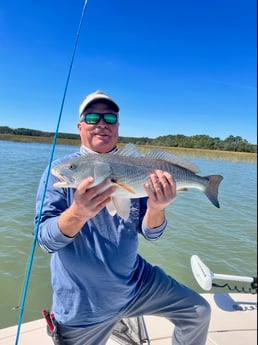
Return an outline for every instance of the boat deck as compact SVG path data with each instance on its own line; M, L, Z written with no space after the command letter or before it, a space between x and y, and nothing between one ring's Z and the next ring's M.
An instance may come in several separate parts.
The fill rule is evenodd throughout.
M241 345L253 345L257 344L257 295L249 294L214 294L206 293L202 294L210 304L212 309L212 314L208 337L206 345L224 345L228 344ZM19 345L54 345L51 339L46 333L46 324L44 319L42 319L22 324L19 339ZM171 334L174 326L164 318L149 316L144 316L144 319L151 345L170 345ZM17 326L13 326L4 329L0 329L0 345L14 345L17 331ZM118 343L111 338L106 345L117 345Z

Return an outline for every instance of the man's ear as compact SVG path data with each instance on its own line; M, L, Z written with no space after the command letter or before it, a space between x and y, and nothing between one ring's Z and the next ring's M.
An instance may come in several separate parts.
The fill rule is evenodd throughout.
M77 128L80 133L81 130L81 126L82 126L81 122L78 122L77 124Z

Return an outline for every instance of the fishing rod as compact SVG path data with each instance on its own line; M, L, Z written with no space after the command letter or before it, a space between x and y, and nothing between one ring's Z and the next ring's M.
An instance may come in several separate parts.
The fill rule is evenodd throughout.
M238 292L251 292L251 290L247 291L243 289L240 291L237 287L231 288L228 284L220 285L213 283L213 279L242 282L250 283L251 288L257 292L257 277L242 276L222 274L212 272L202 261L196 254L191 257L191 266L193 274L197 282L203 290L211 290L212 287L223 287L227 286L231 290L237 290Z
M72 68L80 34L88 0L85 0L83 7L79 24L76 36L75 42L69 67L62 99L58 118L57 123L56 129L53 140L52 149L50 155L45 185L43 192L40 208L38 219L34 233L29 262L27 268L25 280L22 297L19 314L17 330L16 334L15 345L18 345L24 309L27 295L32 266L35 253L37 240L37 236L39 231L40 222L46 191L51 169L51 164L53 160L55 148L57 140L58 133L65 100L70 79Z

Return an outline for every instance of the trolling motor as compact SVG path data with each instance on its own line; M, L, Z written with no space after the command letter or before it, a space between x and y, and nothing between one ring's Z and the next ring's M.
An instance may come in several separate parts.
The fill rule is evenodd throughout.
M213 287L228 287L229 290L234 290L238 292L247 293L253 293L253 294L257 293L257 277L239 276L214 273L207 267L197 255L193 255L191 258L191 266L193 274L197 282L203 290L209 291ZM232 288L229 284L220 285L213 283L213 279L224 280L243 282L250 283L250 287L247 292L243 287L241 290L236 286Z

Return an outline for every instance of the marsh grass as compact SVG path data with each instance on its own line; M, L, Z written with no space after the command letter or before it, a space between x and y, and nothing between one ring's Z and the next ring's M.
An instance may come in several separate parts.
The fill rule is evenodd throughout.
M194 158L198 157L202 157L207 159L222 160L228 160L238 162L257 163L257 155L254 153L239 152L227 151L212 150L204 149L197 149L187 148L158 146L144 145L136 145L141 152L145 153L154 148L159 149L165 150L173 153L179 156L185 156ZM119 146L124 146L120 144Z
M257 163L257 154L255 153L238 152L213 150L203 149L183 148L177 147L155 146L149 145L136 145L141 152L145 153L154 148L168 151L178 155L190 157L194 158L197 157L202 157L208 159L228 160L238 162ZM6 140L20 142L26 142L49 143L53 143L53 137L43 137L19 135L5 134L0 134L0 140ZM75 139L71 139L57 138L57 144L63 145L67 145L80 146L80 140ZM124 146L125 144L118 143L118 147Z

